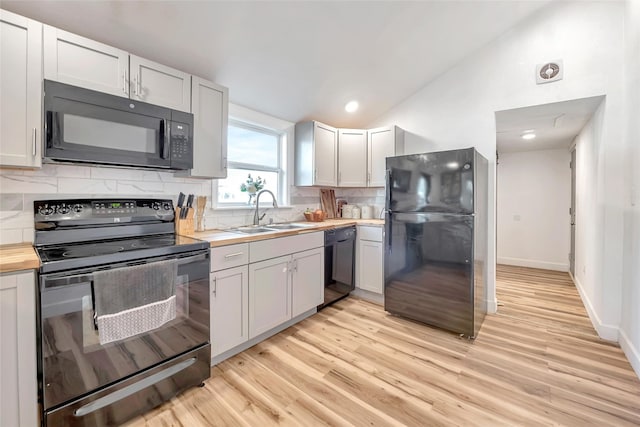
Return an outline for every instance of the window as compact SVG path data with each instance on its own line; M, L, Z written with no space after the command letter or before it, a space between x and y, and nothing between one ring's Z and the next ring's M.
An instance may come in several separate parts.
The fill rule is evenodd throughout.
M240 187L246 182L250 175L254 181L260 177L264 182L263 189L267 189L274 193L279 203L284 205L284 172L283 167L284 133L247 124L242 122L230 120L228 128L228 146L227 150L228 164L228 174L226 179L218 181L217 206L246 206L250 199L249 192L243 192ZM271 197L263 199L271 204Z

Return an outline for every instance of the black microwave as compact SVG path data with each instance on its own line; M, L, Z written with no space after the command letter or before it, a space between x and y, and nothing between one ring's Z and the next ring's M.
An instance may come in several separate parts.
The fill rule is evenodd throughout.
M193 165L193 115L163 107L48 80L44 80L44 140L43 157L45 162L67 162L179 170L191 169Z

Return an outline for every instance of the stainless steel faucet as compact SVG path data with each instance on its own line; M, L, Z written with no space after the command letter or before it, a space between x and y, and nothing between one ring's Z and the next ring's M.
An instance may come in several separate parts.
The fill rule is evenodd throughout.
M270 194L271 194L273 201L273 206L274 208L278 208L278 207L275 195L269 190L265 189L257 193L256 200L256 208L255 210L253 224L255 225L259 225L259 221L265 217L266 213L265 211L262 215L261 217L259 214L259 202L261 194L265 193L266 192Z

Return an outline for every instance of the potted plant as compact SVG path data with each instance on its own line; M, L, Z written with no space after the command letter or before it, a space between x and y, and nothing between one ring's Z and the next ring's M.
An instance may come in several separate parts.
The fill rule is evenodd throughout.
M248 178L245 182L240 185L240 190L249 194L249 199L248 204L254 204L254 199L256 195L259 191L263 189L266 184L266 180L262 179L259 175L255 180L249 173Z

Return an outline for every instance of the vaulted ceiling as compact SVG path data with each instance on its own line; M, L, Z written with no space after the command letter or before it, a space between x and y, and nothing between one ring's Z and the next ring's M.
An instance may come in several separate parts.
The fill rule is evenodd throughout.
M293 122L312 118L338 127L363 127L416 92L427 83L547 4L549 0L519 1L262 1L2 1L3 8L217 82L229 88L232 102ZM344 111L344 104L353 98L359 101L360 109L352 115Z

